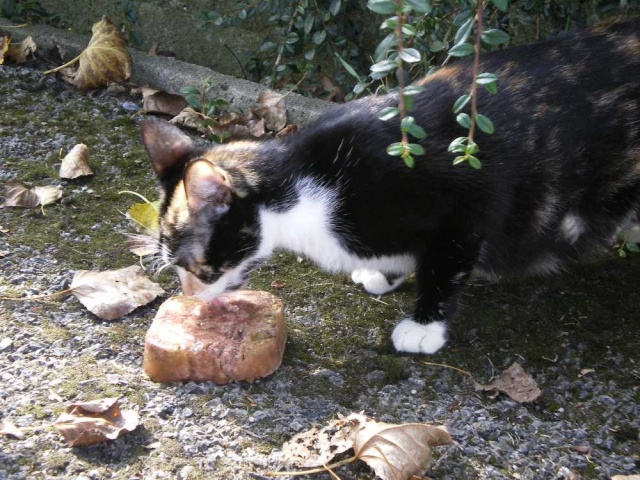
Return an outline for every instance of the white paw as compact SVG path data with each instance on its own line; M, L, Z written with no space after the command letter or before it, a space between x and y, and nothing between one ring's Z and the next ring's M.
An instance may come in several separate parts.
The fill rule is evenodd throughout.
M402 276L394 280L390 283L387 279L384 274L376 270L364 269L357 269L352 272L351 277L352 281L357 284L362 284L367 292L376 295L381 295L389 292L395 289L404 281L405 277Z
M410 319L405 319L398 324L393 331L392 338L393 344L397 351L413 353L433 354L446 344L446 326L444 322L439 321L435 321L428 324L421 324Z

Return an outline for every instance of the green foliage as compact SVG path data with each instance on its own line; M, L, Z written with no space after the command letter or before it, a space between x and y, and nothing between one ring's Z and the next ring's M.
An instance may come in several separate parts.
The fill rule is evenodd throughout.
M180 89L180 93L184 96L188 104L195 110L199 112L206 117L210 117L214 115L217 109L227 106L228 102L221 98L210 99L206 97L213 86L211 77L207 77L199 87L191 86L187 86Z
M246 72L251 80L264 82L271 86L281 87L297 83L302 79L311 79L311 83L320 84L323 73L318 66L319 59L333 64L334 71L339 72L331 79L337 83L352 83L351 78L360 83L359 67L352 64L359 56L359 49L354 40L357 32L348 11L355 7L348 2L340 0L251 0L242 0L237 2L234 12L224 15L217 11L202 12L202 25L233 26L246 20L259 19L267 26L267 31L260 44L258 51L241 54Z
M49 14L41 5L39 0L4 0L1 13L5 17L14 22L21 23L26 23L45 22L55 24L59 20L57 16Z
M132 29L138 18L138 12L135 4L135 0L123 0L122 5L122 9L124 16L124 21L121 26L121 30L125 38L130 45L134 47L138 47L143 44L141 35Z

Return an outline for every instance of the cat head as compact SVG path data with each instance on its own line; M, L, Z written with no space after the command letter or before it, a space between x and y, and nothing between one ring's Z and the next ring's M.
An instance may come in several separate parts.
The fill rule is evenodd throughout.
M161 198L159 243L163 261L175 269L180 279L182 290L185 295L196 295L204 300L209 300L225 291L240 287L244 282L247 274L256 263L259 246L259 225L257 208L247 199L252 188L251 175L241 169L229 169L224 167L231 157L235 157L235 162L250 155L257 144L242 142L235 146L220 146L209 149L197 149L191 139L171 123L151 117L142 123L142 140L161 186Z

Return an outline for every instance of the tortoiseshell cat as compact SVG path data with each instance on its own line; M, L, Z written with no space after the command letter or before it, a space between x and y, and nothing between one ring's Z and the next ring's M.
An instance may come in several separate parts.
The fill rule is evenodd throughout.
M393 330L392 340L398 351L434 353L446 343L447 324L456 314L459 296L472 269L495 276L558 271L565 262L595 251L609 243L621 226L636 220L640 205L640 22L633 19L530 45L483 54L480 70L499 74L500 92L495 96L479 90L478 108L498 126L495 135L478 134L482 170L452 165L453 155L446 150L452 139L465 134L452 113L452 104L470 87L472 66L465 60L426 77L412 113L430 136L421 142L427 154L416 158L415 169L407 168L399 158L387 156L386 147L399 139L399 122L378 120L380 109L398 104L397 94L367 98L332 108L313 125L293 136L267 141L240 141L197 150L188 137L168 123L154 118L143 122L143 141L163 189L160 242L164 259L177 269L184 294L196 294L205 300L241 285L250 270L279 247L306 256L330 272L349 272L371 292L383 293L397 286L408 273L416 273L417 302L413 316L402 320Z

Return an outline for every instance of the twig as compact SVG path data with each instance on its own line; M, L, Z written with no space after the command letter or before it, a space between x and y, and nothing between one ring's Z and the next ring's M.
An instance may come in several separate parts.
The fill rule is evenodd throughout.
M64 295L71 294L76 288L70 288L61 291L48 294L26 297L0 297L0 301L28 301L39 300L54 297L60 295Z
M456 367L445 364L444 364L422 361L421 364L431 366L437 366L451 369L456 371L468 377L473 378L471 373L469 372Z
M235 53L227 44L222 45L229 51L236 61L241 69L243 73L244 80L248 80L248 76L246 71L243 65L236 54Z
M323 473L329 470L334 469L339 467L353 462L359 458L356 456L354 456L335 463L312 469L297 471L290 471L268 472L265 475L269 477L282 476L299 476L311 474L316 473Z
M77 56L68 62L60 66L50 70L43 72L44 75L55 73L74 64L75 63L79 60L82 54L82 53Z
M475 43L475 48L471 90L471 116L468 139L467 145L471 145L475 142L473 140L475 128L475 118L477 114L477 82L476 84L479 68L479 59L481 46L482 24L482 1L478 0L477 4L476 19L476 30L477 28Z
M396 77L397 77L399 93L399 102L398 106L400 119L402 121L406 116L406 110L404 102L404 92L405 84L404 80L403 63L401 56L403 50L402 33L402 26L406 15L402 12L403 0L396 0L397 8L397 19L395 31L395 35L398 43L396 48L398 56L397 61ZM409 142L408 133L404 131L401 131L401 141L403 146L406 147Z

